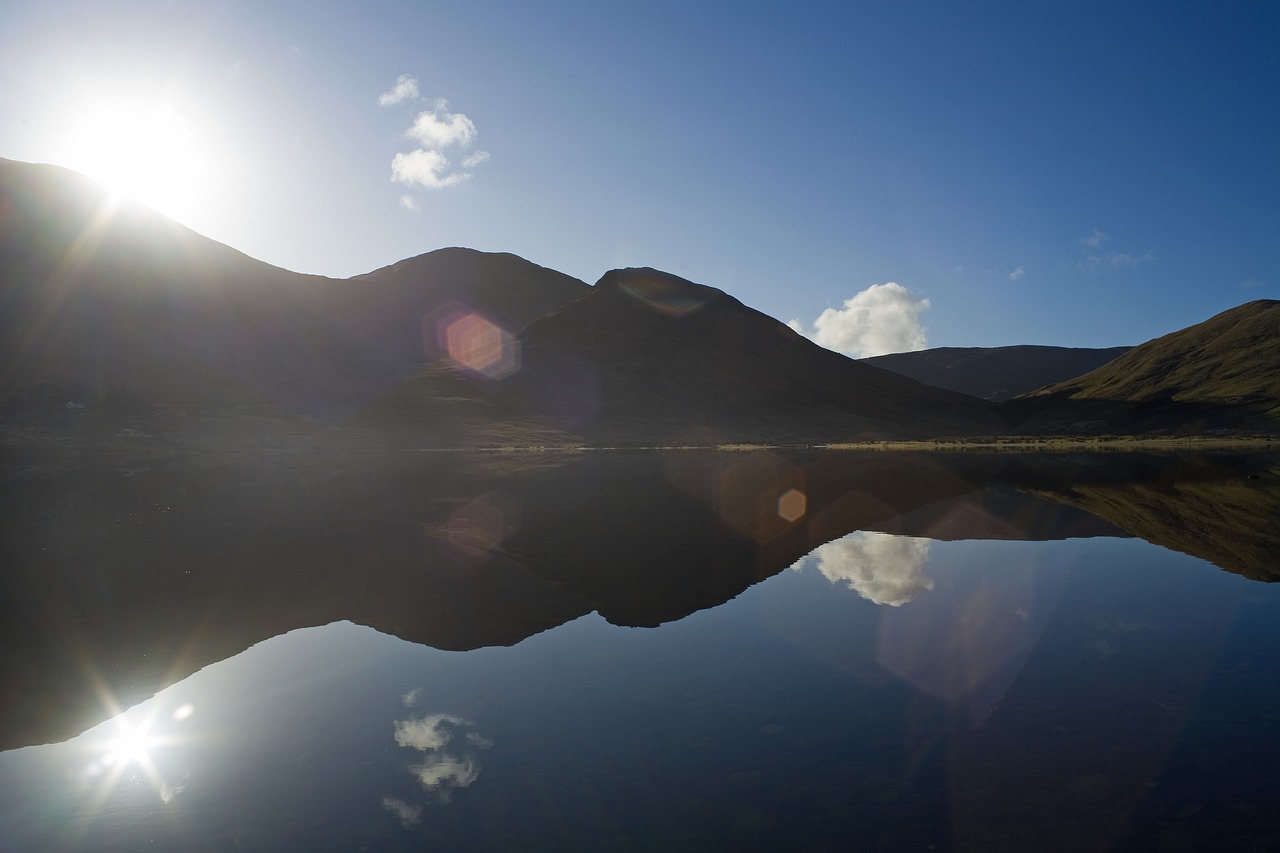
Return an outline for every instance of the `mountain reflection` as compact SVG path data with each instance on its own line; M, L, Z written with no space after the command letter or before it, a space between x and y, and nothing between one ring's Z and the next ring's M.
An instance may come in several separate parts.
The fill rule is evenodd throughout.
M212 662L292 629L348 620L412 642L453 650L512 644L593 611L617 625L654 626L724 602L811 554L821 573L902 615L884 664L942 696L992 681L1010 662L993 649L1020 647L1018 622L997 630L991 614L1036 613L1039 592L1004 602L974 592L968 612L991 623L981 634L946 634L946 622L914 624L940 580L923 574L932 539L1049 539L1073 536L1137 535L1253 578L1274 580L1280 464L1274 455L881 453L675 452L561 454L280 454L6 455L0 526L4 561L0 674L2 748L65 739ZM426 764L418 780L428 788L456 788L479 771L462 757ZM928 667L931 651L948 643L969 657ZM433 726L461 726L442 716Z

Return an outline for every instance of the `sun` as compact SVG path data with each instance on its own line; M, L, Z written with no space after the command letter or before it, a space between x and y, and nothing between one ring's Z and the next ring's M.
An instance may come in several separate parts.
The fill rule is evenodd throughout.
M210 162L195 122L178 107L166 102L116 97L98 101L78 112L78 119L68 131L60 163L103 183L116 198L129 198L154 208L167 216L183 221L199 212L211 190Z

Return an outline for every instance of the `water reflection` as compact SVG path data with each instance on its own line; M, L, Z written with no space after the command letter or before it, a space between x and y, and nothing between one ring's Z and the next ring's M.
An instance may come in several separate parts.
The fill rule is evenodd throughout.
M885 669L923 691L951 701L963 699L973 724L981 726L1013 683L1046 628L1066 581L1069 568L1040 549L1005 547L996 550L976 544L963 550L961 559L952 558L948 571L939 577L937 591L906 609L884 613L878 625L877 660Z
M843 582L862 597L876 604L899 607L934 587L934 580L924 577L923 571L928 559L930 540L875 532L859 531L818 547L805 561L812 560L821 574L834 584Z
M7 458L0 531L4 562L0 609L0 847L26 850L148 846L271 849L557 849L1020 849L1154 849L1242 837L1261 850L1280 833L1261 793L1280 785L1280 751L1269 745L1278 720L1277 590L1249 579L1276 578L1276 457L845 454L765 452L445 456L435 455ZM1188 558L1125 536L1141 537L1195 555Z
M394 739L397 745L423 753L419 761L410 767L410 771L424 789L438 793L443 801L448 801L450 789L469 787L479 776L480 768L473 751L465 749L458 755L457 744L452 752L448 749L458 731L473 728L475 724L459 716L450 714L434 714L424 717L399 720L394 723ZM474 731L463 731L464 745L476 749L487 749L493 745L491 741Z
M0 523L7 572L0 579L0 694L0 745L11 747L69 737L201 667L295 628L349 620L416 643L454 650L512 644L593 611L617 625L657 626L724 603L812 553L821 571L888 605L929 597L924 539L1051 539L1067 536L1140 535L1254 578L1275 578L1280 492L1276 455L1205 456L1166 454L1058 455L766 452L705 454L675 450L667 453L503 454L458 457L444 454L244 454L138 457L9 455L3 461L15 487L3 490ZM891 540L870 531L915 537Z
M451 654L347 623L292 632L203 670L126 713L134 729L168 741L148 748L161 788L134 769L107 792L83 777L86 756L98 757L121 729L112 721L69 743L0 753L0 846L26 850L122 847L241 849L782 849L981 850L1159 849L1165 837L1194 850L1265 845L1280 829L1266 798L1280 770L1270 731L1280 712L1277 696L1280 588L1255 583L1139 541L1109 538L1042 542L932 541L925 570L935 587L899 607L877 606L844 581L834 583L813 564L749 587L733 601L649 631L617 627L591 615L508 647ZM1115 648L1104 657L1093 649L1102 638Z

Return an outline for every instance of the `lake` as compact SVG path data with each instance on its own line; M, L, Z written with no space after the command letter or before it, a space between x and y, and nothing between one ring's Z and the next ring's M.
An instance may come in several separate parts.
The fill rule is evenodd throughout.
M0 850L1029 850L1259 850L1280 848L1273 796L1280 777L1280 593L1276 527L1280 462L1275 454L611 453L607 454L144 456L26 457L6 462L4 752L0 754Z

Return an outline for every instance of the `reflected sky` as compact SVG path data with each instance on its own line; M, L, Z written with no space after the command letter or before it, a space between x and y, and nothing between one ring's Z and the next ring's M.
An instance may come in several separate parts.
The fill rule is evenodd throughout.
M1046 542L946 542L855 533L818 549L805 560L723 605L654 629L620 628L592 614L509 647L446 653L345 623L291 632L214 664L70 742L0 753L0 849L397 849L787 849L824 844L894 850L1074 848L1155 849L1159 843L1199 846L1211 838L1262 841L1280 831L1269 800L1280 770L1276 741L1280 590L1140 541L1102 538Z

